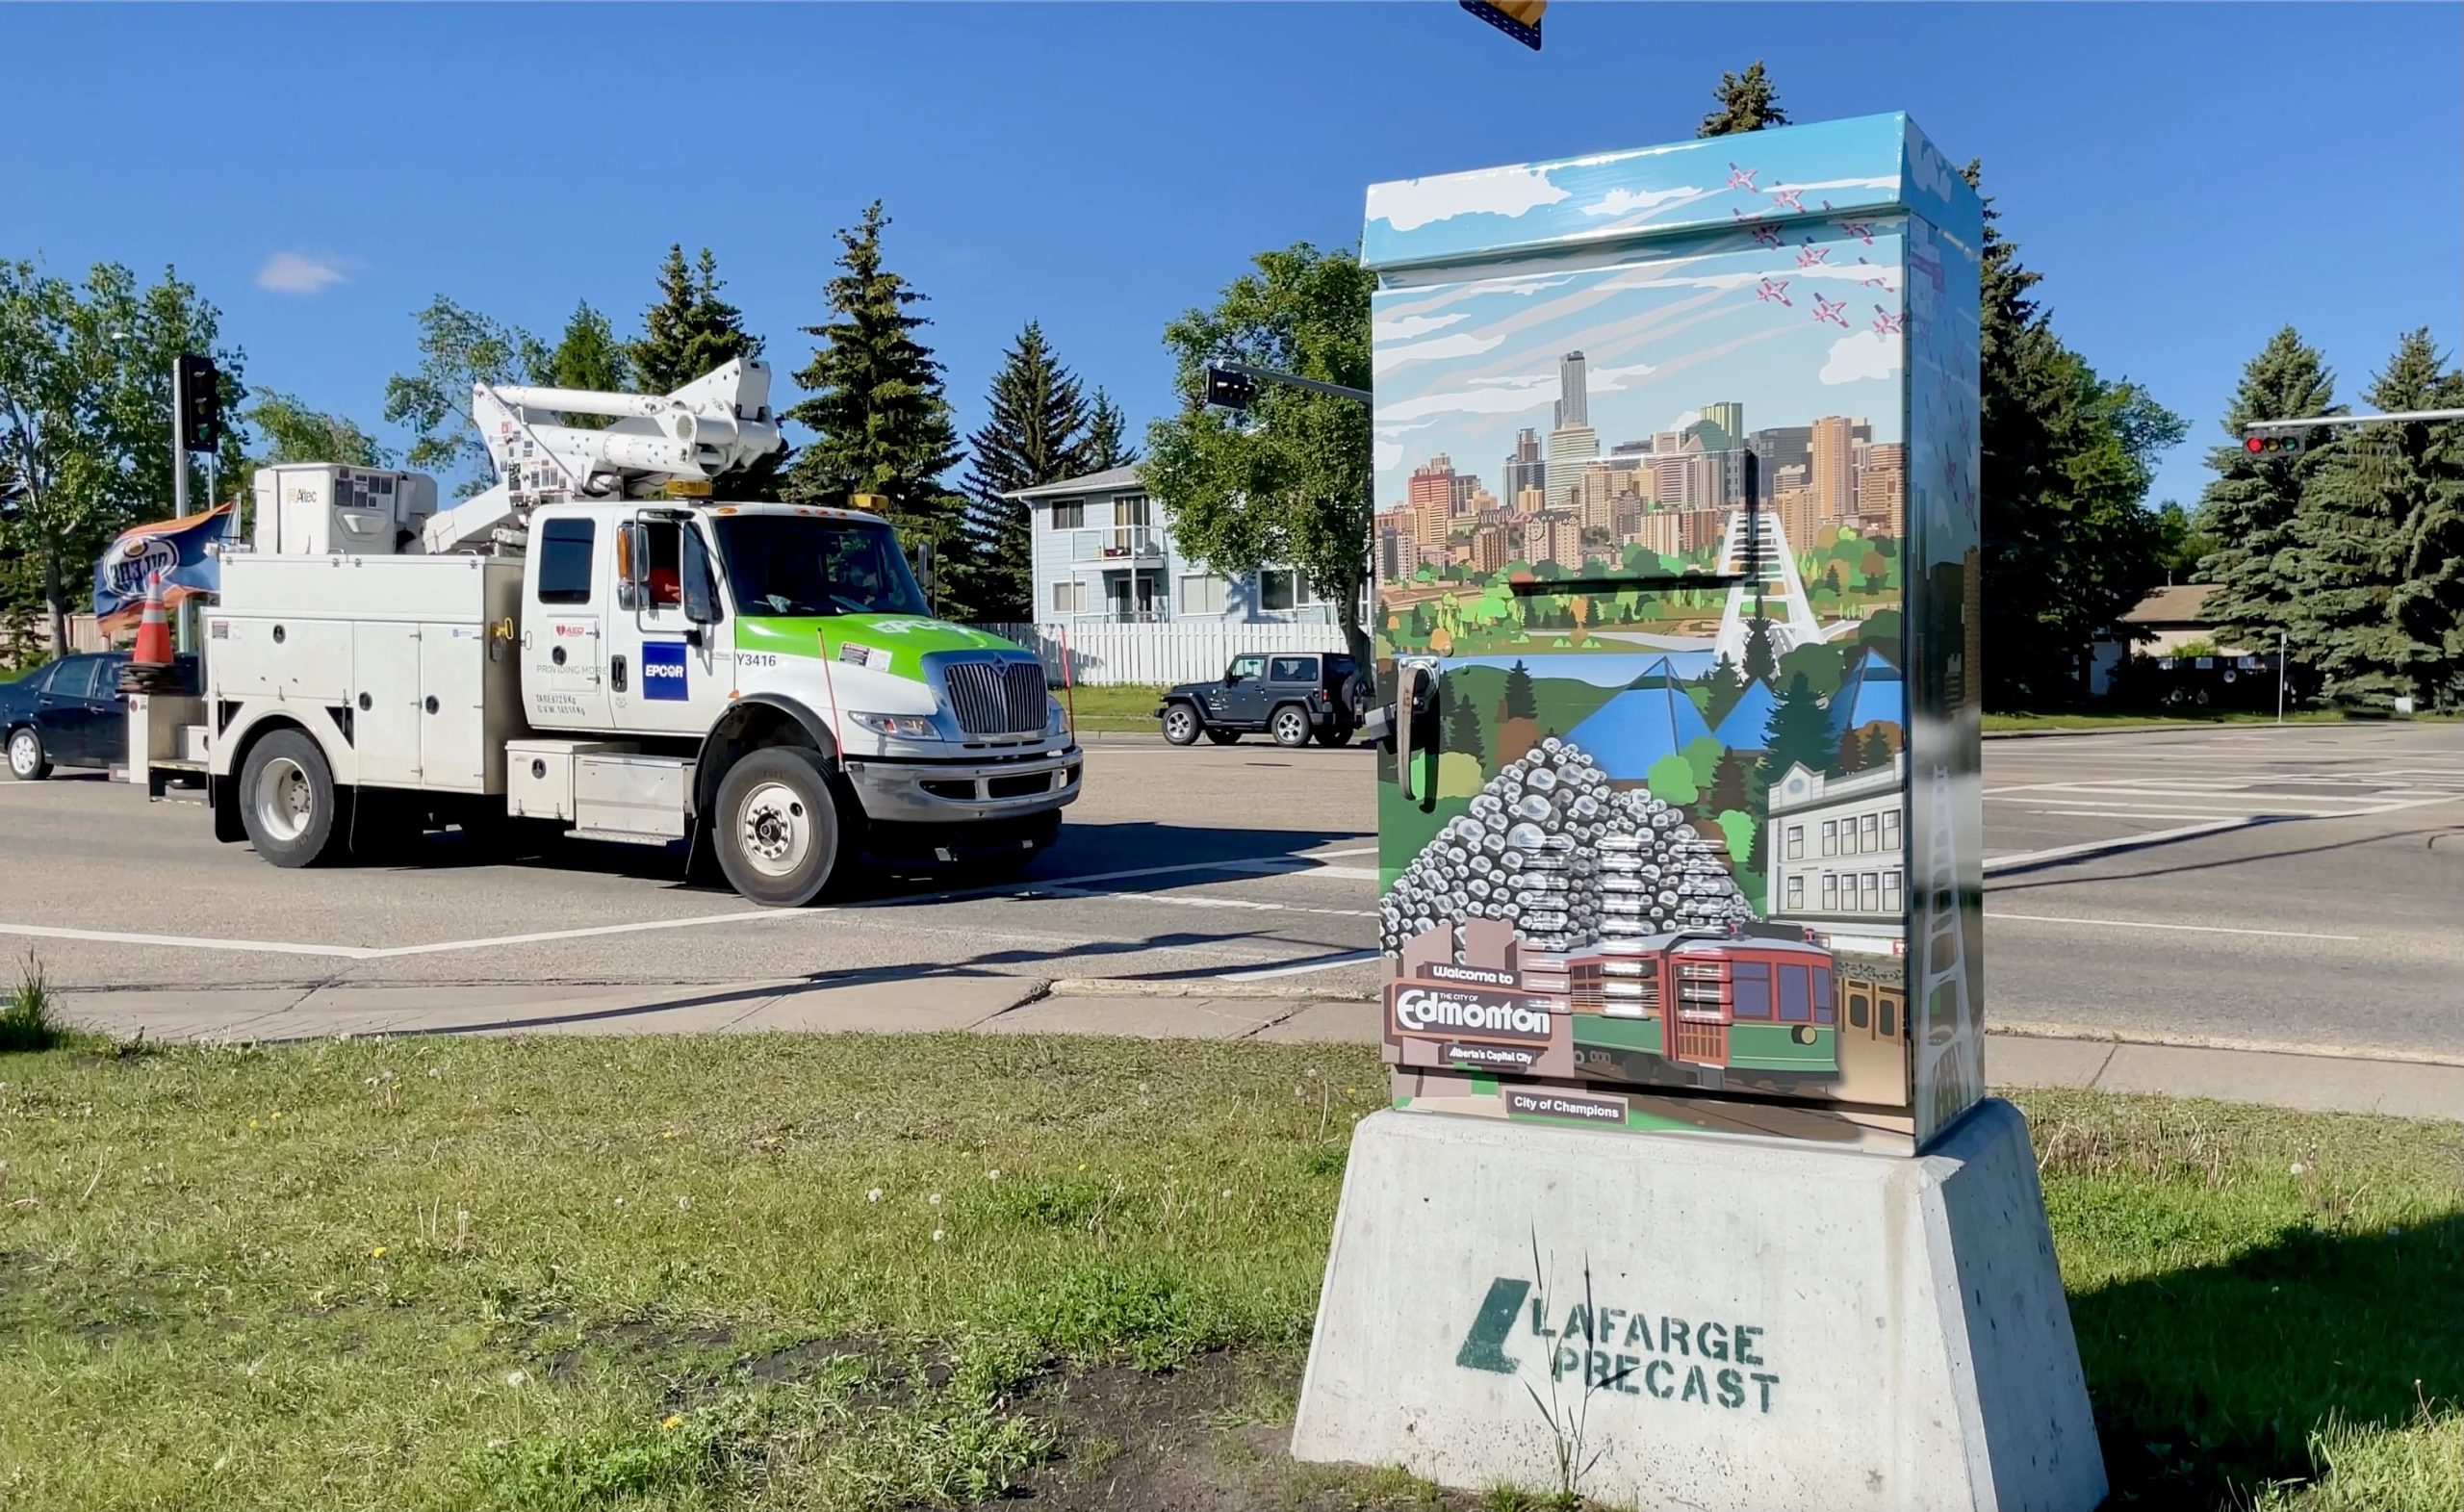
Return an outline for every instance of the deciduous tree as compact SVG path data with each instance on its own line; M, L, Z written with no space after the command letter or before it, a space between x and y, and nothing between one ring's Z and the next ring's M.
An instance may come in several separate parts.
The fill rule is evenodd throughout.
M406 454L409 467L452 478L451 497L468 499L485 490L495 482L495 467L470 415L471 399L475 383L509 384L526 381L547 369L550 349L530 333L469 309L442 295L413 317L418 328L419 368L413 372L393 374L387 381L384 420L410 427L415 437Z

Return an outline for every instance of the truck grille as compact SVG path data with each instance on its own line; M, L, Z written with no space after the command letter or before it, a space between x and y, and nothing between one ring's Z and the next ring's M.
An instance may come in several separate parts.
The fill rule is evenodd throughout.
M944 687L962 732L986 735L1040 732L1045 726L1047 693L1040 662L969 662L946 663L941 670Z

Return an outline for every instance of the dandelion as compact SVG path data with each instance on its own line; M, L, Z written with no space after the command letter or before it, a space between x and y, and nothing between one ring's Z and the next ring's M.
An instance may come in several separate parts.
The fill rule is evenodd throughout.
M1356 1095L1357 1091L1356 1087L1347 1087L1345 1089L1345 1095L1349 1096Z
M1086 1171L1089 1167L1087 1164L1082 1162L1078 1165L1077 1169L1081 1172Z
M993 1168L988 1172L988 1181L997 1183L1001 1178L1001 1171L997 1168Z
M627 1199L623 1196L619 1195L614 1198L613 1205L618 1208L625 1207Z
M258 1119L252 1118L248 1120L248 1127L252 1130L260 1128L260 1123Z
M1220 1194L1222 1199L1228 1200L1233 1197L1233 1192L1232 1189L1223 1189Z
M935 1228L931 1234L931 1242L935 1243L941 1243L945 1237L945 1231L939 1228Z
M689 1195L680 1195L677 1200L678 1211L689 1211L691 1206L691 1199Z
M2289 1172L2292 1176L2298 1177L2306 1174L2308 1167L2304 1163L2297 1161L2290 1166Z
M278 1121L284 1116L283 1113L279 1111L275 1111L270 1115L272 1120Z
M2385 1232L2387 1237L2392 1239L2400 1237L2404 1231L2398 1225L2389 1225Z
M884 1194L882 1189L878 1188L868 1189L865 1194L865 1200L869 1203L878 1204L882 1199Z
M370 1259L380 1260L388 1254L388 1247L380 1244L372 1247L370 1252Z
M664 1140L673 1140L679 1137L679 1131L672 1129L668 1129L663 1131L660 1137Z
M937 1192L929 1194L927 1198L928 1206L937 1207L942 1202L941 1194Z
M525 1385L528 1378L526 1371L517 1368L505 1376L505 1383L508 1387L519 1388Z
M671 1414L660 1421L659 1427L662 1432L673 1432L681 1425L683 1419L681 1414Z

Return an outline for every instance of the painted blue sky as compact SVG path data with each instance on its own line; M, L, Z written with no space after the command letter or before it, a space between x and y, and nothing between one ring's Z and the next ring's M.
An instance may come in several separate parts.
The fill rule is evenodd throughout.
M176 266L219 304L254 381L373 422L387 374L413 363L411 313L437 293L549 331L583 297L631 323L667 243L708 243L783 373L805 362L837 228L879 194L893 217L891 259L924 290L962 427L980 423L984 384L1022 320L1040 318L1066 359L1143 420L1170 404L1160 329L1270 244L1357 242L1368 184L1686 139L1720 71L1764 59L1800 121L1906 111L1954 162L1975 156L2066 336L2106 373L2136 378L2193 420L2193 441L2168 460L2158 494L2195 498L2220 410L2247 356L2287 320L2323 346L2350 394L2413 324L2459 342L2464 11L2452 6L1613 6L1558 4L1535 56L1450 5L455 7L0 7L0 56L33 60L0 98L12 170L0 192L0 256Z

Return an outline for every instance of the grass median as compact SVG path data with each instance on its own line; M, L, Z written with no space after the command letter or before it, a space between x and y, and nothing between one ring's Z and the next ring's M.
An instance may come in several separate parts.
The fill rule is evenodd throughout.
M1071 690L1055 690L1075 708L1076 729L1084 732L1160 732L1156 712L1163 688L1159 685L1081 686Z
M1027 1488L1056 1506L1516 1506L1514 1499L1445 1499L1399 1477L1304 1472L1280 1457L1352 1122L1382 1100L1372 1049L976 1037L389 1040L256 1050L63 1049L0 1057L1 1505L47 1508L884 1508L966 1505ZM2459 1160L2450 1128L2075 1093L2025 1097L2109 1463L2125 1505L2453 1508L2464 1435L2453 1300L2464 1281Z

